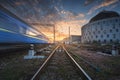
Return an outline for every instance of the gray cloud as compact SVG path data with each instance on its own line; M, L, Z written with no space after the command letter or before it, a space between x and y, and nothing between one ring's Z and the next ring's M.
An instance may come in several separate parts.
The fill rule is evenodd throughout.
M116 6L118 1L119 3L119 0L105 0L103 1L99 4L92 7L88 12L88 14L91 14L95 11L103 7L106 7L110 5L116 4Z
M86 6L94 2L96 0L86 0L84 4Z
M19 17L28 22L45 22L54 21L52 22L59 20L61 20L61 16L57 13L59 13L60 5L60 1L52 0L1 0L0 3L2 5L9 10L15 14Z

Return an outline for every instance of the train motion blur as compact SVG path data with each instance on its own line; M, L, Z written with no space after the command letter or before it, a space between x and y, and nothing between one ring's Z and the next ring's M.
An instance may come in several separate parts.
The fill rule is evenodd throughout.
M36 30L31 26L21 19L15 15L5 8L0 5L0 43L48 43L48 39L45 35L40 32L39 32Z

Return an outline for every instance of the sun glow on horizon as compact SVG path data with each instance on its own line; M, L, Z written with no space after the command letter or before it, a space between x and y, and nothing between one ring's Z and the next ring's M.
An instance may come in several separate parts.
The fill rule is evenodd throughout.
M54 38L54 28L55 26L55 41L61 41L65 38L69 37L69 26L70 28L70 35L81 35L81 28L82 24L86 23L87 21L86 20L80 21L72 20L70 21L59 21L55 23L54 22L54 26L45 25L46 26L40 25L34 25L34 29L35 28L39 31L41 32L49 38L50 42L53 42Z

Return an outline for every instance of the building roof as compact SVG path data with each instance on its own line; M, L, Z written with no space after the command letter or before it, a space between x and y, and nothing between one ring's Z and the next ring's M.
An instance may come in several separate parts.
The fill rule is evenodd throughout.
M116 17L120 17L120 15L116 12L112 11L108 11L104 10L105 11L102 11L92 18L89 22L92 22L97 21L103 19L111 18Z

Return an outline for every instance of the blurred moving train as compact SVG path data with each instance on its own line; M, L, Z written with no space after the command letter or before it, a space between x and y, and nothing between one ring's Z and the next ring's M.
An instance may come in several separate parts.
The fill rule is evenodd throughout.
M48 41L47 37L41 33L36 30L31 26L24 21L19 18L15 15L6 9L4 7L0 6L0 43L47 43Z

